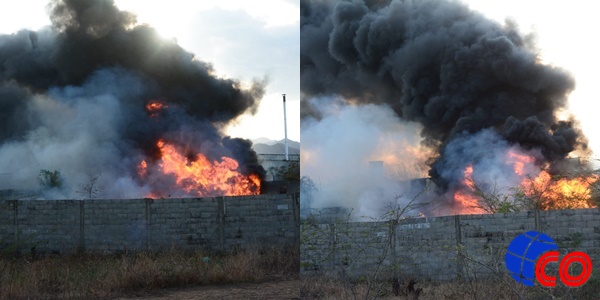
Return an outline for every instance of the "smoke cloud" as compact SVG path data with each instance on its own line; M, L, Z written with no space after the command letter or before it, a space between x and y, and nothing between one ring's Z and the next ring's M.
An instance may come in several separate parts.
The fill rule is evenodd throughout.
M52 26L38 31L22 30L13 34L0 36L0 172L9 174L10 182L3 184L12 188L36 188L38 172L42 169L59 170L65 178L65 187L50 198L71 197L80 185L97 176L105 197L140 197L151 191L158 182L171 180L163 177L142 182L136 172L137 164L143 160L153 161L160 154L155 141L162 139L175 143L193 159L194 154L200 152L212 160L220 160L222 156L232 157L240 163L240 171L245 174L256 174L263 178L265 172L260 165L249 141L235 138L224 137L222 131L226 124L244 113L254 113L265 91L266 81L256 81L248 88L236 80L217 77L211 64L197 60L173 41L161 39L154 29L145 25L137 25L134 14L118 10L112 0L53 0L48 6ZM152 102L164 103L169 108L150 114L145 107Z
M422 127L418 123L401 121L390 108L382 105L347 106L341 98L314 98L313 107L325 117L318 120L307 117L302 124L301 169L303 176L309 176L319 191L311 191L311 195L302 195L303 202L300 206L319 210L326 207L341 206L354 208L354 217L377 217L392 204L408 204L415 195L410 195L410 179L423 177L426 173L425 163L431 153L419 145L421 138L418 134Z
M510 22L499 24L489 20L460 2L440 0L410 1L335 1L301 0L301 83L303 120L327 120L327 115L315 105L322 98L338 94L347 105L368 104L385 105L391 108L400 119L420 124L421 144L436 152L429 164L429 174L441 190L446 190L463 178L457 175L469 164L479 160L479 154L468 151L456 153L455 149L492 149L496 143L507 149L514 148L523 153L538 153L536 164L557 164L574 150L587 151L586 138L578 128L576 120L557 120L556 112L566 108L568 95L575 87L574 79L565 70L540 63L532 38L520 35L516 26ZM485 143L475 142L470 136L482 138Z

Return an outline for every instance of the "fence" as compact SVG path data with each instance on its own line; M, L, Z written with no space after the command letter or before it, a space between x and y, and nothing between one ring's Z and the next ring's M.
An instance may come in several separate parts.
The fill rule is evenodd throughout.
M227 251L232 249L251 245L266 246L280 246L297 244L299 237L299 197L297 193L253 196L202 198L167 199L89 200L0 200L0 245L4 250L11 249L18 253L26 252L33 248L39 253L70 253L79 250L108 253L124 251L151 250L159 250L173 247L186 250L200 248Z
M563 254L568 251L578 250L586 252L593 261L600 261L600 209L576 209L578 210L538 211L482 215L463 215L401 220L397 223L391 222L343 222L320 224L316 222L305 221L301 226L301 273L307 276L326 273L347 276L352 278L401 276L439 280L447 280L475 273L483 276L505 270L504 255L508 245L514 237L526 231L533 230L544 232L554 239Z

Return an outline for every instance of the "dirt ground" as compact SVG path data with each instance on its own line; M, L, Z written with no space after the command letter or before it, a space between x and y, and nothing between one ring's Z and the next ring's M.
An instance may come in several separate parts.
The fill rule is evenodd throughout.
M119 298L119 300L172 300L179 299L184 300L207 299L244 299L248 300L269 299L300 299L300 294L301 280L296 279L292 280L279 280L261 283L251 283L211 286L191 287L180 289L168 289L157 291L151 295L147 295L130 298Z

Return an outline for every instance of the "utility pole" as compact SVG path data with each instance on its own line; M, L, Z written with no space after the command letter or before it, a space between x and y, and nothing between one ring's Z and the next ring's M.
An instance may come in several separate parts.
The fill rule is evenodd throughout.
M286 94L283 94L283 101L284 117L284 121L285 143L285 158L287 162L289 159L288 145L287 130L286 108Z

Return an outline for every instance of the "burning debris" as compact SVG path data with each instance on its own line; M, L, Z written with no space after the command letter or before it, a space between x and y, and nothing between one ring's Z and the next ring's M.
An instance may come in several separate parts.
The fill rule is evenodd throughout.
M589 155L586 138L578 127L576 119L560 120L556 114L567 108L568 95L575 87L574 79L564 70L540 63L531 38L521 36L513 23L496 24L458 2L441 0L415 1L343 1L335 2L303 0L301 4L301 78L303 129L313 130L339 112L324 109L324 99L338 96L347 107L363 107L367 104L393 111L400 122L419 123L421 140L409 148L430 150L427 162L428 174L439 189L434 198L423 200L432 204L429 214L485 213L486 204L481 195L502 192L514 187L522 191L504 200L511 202L519 196L539 199L534 206L543 209L592 206L590 185L598 178L594 175L577 176L565 163L571 154ZM319 160L314 149L309 157L331 173L327 159ZM356 133L354 137L359 144L367 137ZM589 173L584 163L575 168ZM571 177L558 180L552 178L566 174ZM336 173L347 173L348 169L340 168ZM364 162L372 157L363 157ZM415 158L407 155L406 160Z
M159 193L163 191L179 191L185 195L201 197L203 196L218 195L226 196L260 194L260 179L255 173L248 176L243 175L238 171L239 165L237 161L229 157L224 156L218 161L209 161L205 156L200 153L190 153L189 157L184 156L178 149L176 145L168 144L162 140L158 140L157 145L161 154L159 160L149 173L148 169L148 165L145 160L140 163L138 167L138 173L142 179L146 178L158 172L162 176L173 176L175 181L173 185L168 187L161 186L157 191L153 191L151 196L156 198L161 196ZM161 185L165 185L164 181Z
M11 189L33 189L36 185L36 176L41 169L60 170L65 180L64 187L44 196L50 198L75 197L77 188L91 178L95 178L105 197L125 198L148 196L202 196L258 194L265 174L248 140L224 137L222 131L226 124L244 113L254 113L265 90L265 82L255 82L247 89L242 89L239 81L216 77L210 64L196 59L173 41L161 39L155 30L145 25L137 25L135 15L117 9L111 0L54 0L48 5L53 26L37 31L22 30L13 34L0 36L0 104L2 119L0 123L0 171L11 174Z
M160 101L151 100L147 105L146 103L146 109L149 114L151 117L155 117L158 116L161 111L168 108L168 105L167 105Z

